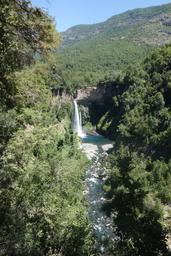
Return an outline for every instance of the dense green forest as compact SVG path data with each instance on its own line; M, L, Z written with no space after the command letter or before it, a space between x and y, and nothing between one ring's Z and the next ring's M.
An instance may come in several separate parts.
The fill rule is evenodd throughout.
M0 5L0 56L1 60L0 73L0 226L0 255L5 256L45 256L95 256L99 255L94 248L95 243L91 224L88 216L87 202L83 194L85 187L85 171L89 163L87 159L80 149L78 137L73 134L71 124L73 108L72 103L72 96L78 87L95 84L111 90L111 98L102 108L97 110L98 116L95 122L98 132L114 140L114 146L105 159L104 165L107 169L107 177L103 188L107 199L102 210L111 217L117 239L109 241L109 248L104 256L168 256L171 230L171 125L171 46L167 45L153 51L147 56L151 48L150 37L148 42L137 44L134 35L140 36L136 26L133 30L131 20L138 19L141 24L147 24L151 18L153 26L146 29L148 35L153 27L157 32L156 19L164 19L162 27L165 31L165 35L169 35L170 26L168 22L171 5L155 8L130 12L108 21L124 22L129 19L130 23L125 28L127 39L119 37L115 42L104 38L89 38L88 42L78 41L73 45L69 42L67 48L56 50L62 41L60 35L56 31L53 19L41 9L33 7L29 0L1 0ZM53 96L54 88L66 92L61 96ZM84 113L88 120L92 113ZM117 31L122 36L122 32L118 26ZM166 11L167 19L162 17ZM130 41L131 34L135 40ZM110 30L104 33L112 34ZM93 52L86 50L92 48ZM127 66L131 62L133 66Z
M105 114L103 115L98 124L99 130L108 136L112 137L114 141L114 148L110 154L108 161L109 167L108 178L104 187L108 201L104 207L108 214L113 214L113 221L116 226L116 234L120 237L120 241L115 244L111 244L112 250L117 255L168 255L166 235L170 231L171 223L171 210L170 206L171 198L171 126L171 46L167 46L159 50L154 51L140 66L128 70L124 77L120 78L107 85L113 87L113 100Z
M30 1L20 0L2 0L0 4L0 56L1 60L0 73L0 148L0 255L61 255L89 255L92 247L91 231L89 225L84 199L82 194L84 171L87 160L78 149L78 141L72 134L70 123L72 108L70 97L61 99L52 97L51 86L56 82L54 74L54 67L52 55L54 49L59 45L60 37L55 30L55 25L50 17L39 8L33 8Z
M61 78L59 82L61 81L61 85L63 88L63 85L71 91L75 90L81 87L85 88L88 86L95 86L100 81L104 81L108 79L108 78L112 79L123 71L129 63L136 63L138 59L143 59L143 56L147 54L149 47L144 45L139 45L139 46L132 42L124 40L122 43L119 39L113 43L113 41L109 42L103 38L99 40L88 41L86 45L83 41L77 44L78 45L71 46L65 49L60 50L57 54L58 64L56 65L56 69ZM57 88L59 85L56 85Z

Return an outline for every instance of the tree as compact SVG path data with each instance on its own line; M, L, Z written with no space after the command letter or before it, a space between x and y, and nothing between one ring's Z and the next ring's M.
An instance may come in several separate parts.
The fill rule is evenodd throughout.
M34 60L38 54L47 53L51 50L55 48L59 45L59 36L55 29L55 25L51 18L44 13L40 8L33 8L30 1L22 0L2 0L0 3L0 53L1 63L3 63L0 68L0 89L1 99L3 99L3 103L10 107L14 106L14 102L13 95L15 95L16 91L14 84L8 81L8 75L16 70L22 69L24 65L29 65L34 62Z

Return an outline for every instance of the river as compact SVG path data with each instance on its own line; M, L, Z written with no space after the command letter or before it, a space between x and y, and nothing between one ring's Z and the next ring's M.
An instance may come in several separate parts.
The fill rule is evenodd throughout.
M110 239L112 239L113 231L112 224L112 220L106 216L104 210L103 212L102 207L105 201L104 193L103 189L103 185L105 181L106 173L106 168L101 164L101 160L107 156L107 150L113 147L112 142L107 139L99 135L88 135L82 139L82 149L90 160L91 162L90 166L86 173L86 180L85 185L86 187L85 192L89 205L89 209L88 209L90 221L91 221L93 228L96 242L95 247L101 255L104 255L107 249L107 244Z

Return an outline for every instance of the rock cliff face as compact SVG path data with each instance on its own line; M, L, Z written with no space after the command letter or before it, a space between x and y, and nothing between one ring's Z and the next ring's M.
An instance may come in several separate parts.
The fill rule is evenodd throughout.
M99 104L103 104L104 99L105 89L101 87L100 88L92 87L88 87L90 88L83 89L79 89L77 92L77 99L78 103L83 104L81 105L89 106L93 103L95 102Z
M100 86L98 87L89 87L85 89L81 89L77 90L77 94L76 96L78 103L82 105L87 106L89 107L90 105L95 104L102 106L106 103L105 102L107 99L111 101L111 94L112 88L110 87L105 88L104 86Z
M111 86L108 86L100 85L96 87L89 87L85 89L81 89L77 90L76 98L79 105L83 105L84 107L88 108L89 116L90 114L90 119L93 125L97 125L100 119L104 114L112 103L112 99L115 93L115 87Z

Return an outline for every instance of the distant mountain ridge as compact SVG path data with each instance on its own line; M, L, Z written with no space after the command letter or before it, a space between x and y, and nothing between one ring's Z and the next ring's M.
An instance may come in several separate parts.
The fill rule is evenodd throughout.
M106 80L123 73L128 66L142 61L148 54L150 49L171 43L171 2L170 4L128 11L122 14L116 15L104 22L91 25L79 25L72 27L63 33L62 34L62 43L61 47L57 52L58 63L62 76L69 88L74 88L91 86L95 85L100 81Z
M170 4L133 10L125 12L126 13L116 15L103 22L90 25L78 25L70 28L62 33L63 42L63 46L73 44L79 42L83 40L88 40L94 38L92 37L111 36L109 35L118 36L127 33L133 29L135 29L138 33L143 32L144 39L145 43L154 44L158 44L158 45L167 43L170 41L171 31L171 2ZM148 33L151 29L155 30L154 35L151 35L154 40L154 36L157 36L153 43L152 40L148 40ZM160 39L159 39L162 35L162 43ZM142 40L142 36L138 35L140 36Z

